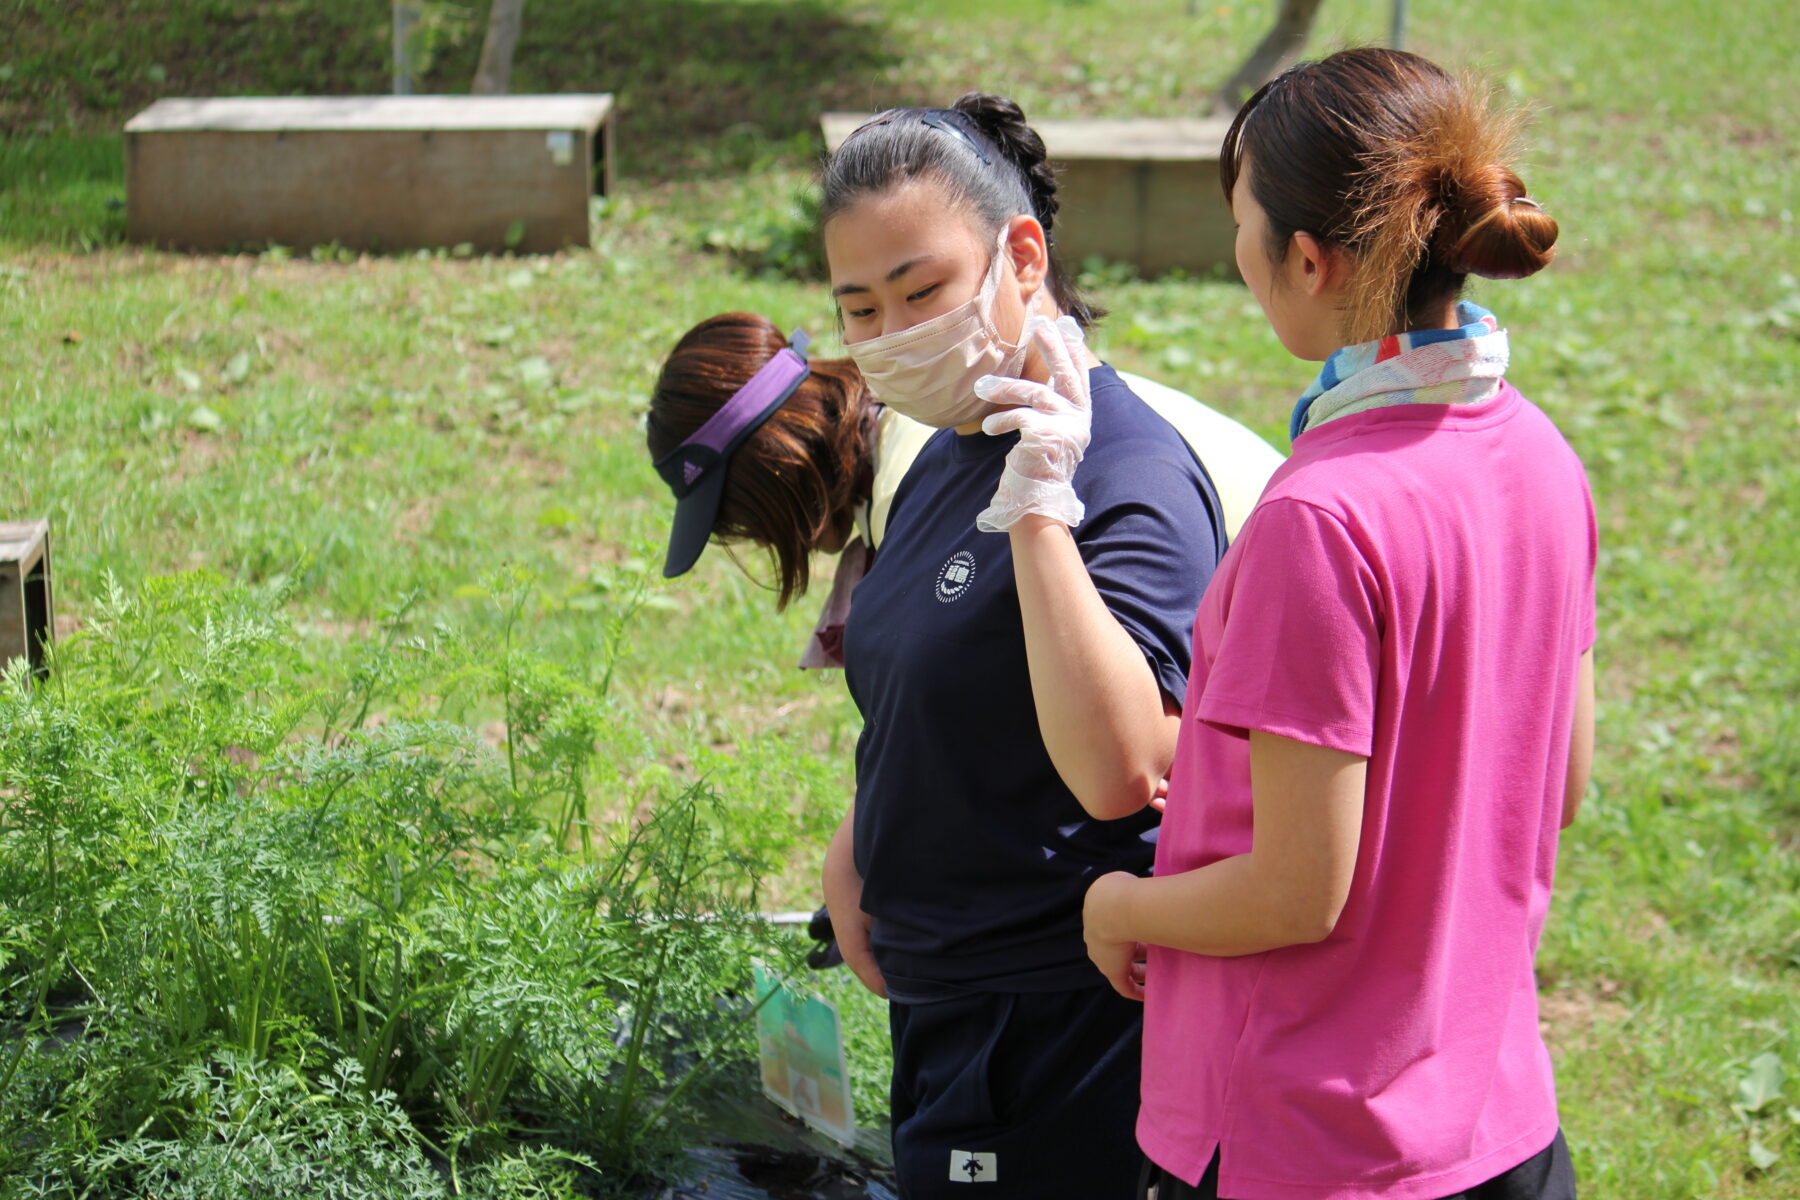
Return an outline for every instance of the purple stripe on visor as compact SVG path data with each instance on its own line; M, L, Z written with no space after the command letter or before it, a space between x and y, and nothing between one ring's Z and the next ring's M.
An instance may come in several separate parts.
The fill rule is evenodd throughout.
M674 578L691 568L710 539L718 517L728 459L744 441L779 409L811 372L805 354L810 340L803 331L795 331L790 338L790 346L779 351L694 434L654 465L675 494L676 506L664 568L665 577Z
M703 476L722 465L744 440L771 416L811 372L805 353L811 338L803 331L795 330L789 338L790 345L776 354L699 429L654 466L675 492L678 499L686 495Z

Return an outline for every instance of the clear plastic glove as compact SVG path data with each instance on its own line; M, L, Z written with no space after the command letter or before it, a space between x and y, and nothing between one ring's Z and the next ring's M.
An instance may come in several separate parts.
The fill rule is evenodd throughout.
M981 377L975 384L976 395L992 404L1014 406L988 416L981 427L991 437L1017 430L1021 440L1008 454L1001 480L990 505L977 516L977 528L985 532L1004 532L1028 514L1036 513L1074 527L1086 512L1071 483L1091 436L1091 402L1088 373L1084 364L1084 335L1074 319L1065 315L1053 323L1034 316L1027 321L1027 335L1050 370L1050 384L990 375Z

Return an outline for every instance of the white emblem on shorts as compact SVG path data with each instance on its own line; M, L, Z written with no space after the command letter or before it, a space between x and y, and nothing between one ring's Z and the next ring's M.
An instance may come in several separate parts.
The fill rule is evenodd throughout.
M936 597L941 602L950 603L960 598L972 584L976 567L974 555L967 551L957 551L945 562L938 573L935 588Z
M949 1177L951 1181L976 1183L997 1181L997 1155L993 1153L974 1152L954 1149L950 1154Z

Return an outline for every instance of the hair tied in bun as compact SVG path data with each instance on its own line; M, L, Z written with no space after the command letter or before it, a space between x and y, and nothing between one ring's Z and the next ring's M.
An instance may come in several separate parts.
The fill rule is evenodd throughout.
M1366 342L1398 330L1421 328L1441 317L1445 302L1460 296L1468 274L1497 279L1523 278L1543 268L1553 259L1558 227L1509 166L1524 116L1484 80L1453 75L1420 56L1397 50L1366 47L1340 51L1318 62L1297 64L1266 85L1240 109L1222 145L1220 179L1228 200L1247 160L1257 162L1251 181L1254 198L1268 216L1268 258L1280 262L1294 233L1303 230L1352 250L1358 260L1343 307L1342 335L1347 343Z

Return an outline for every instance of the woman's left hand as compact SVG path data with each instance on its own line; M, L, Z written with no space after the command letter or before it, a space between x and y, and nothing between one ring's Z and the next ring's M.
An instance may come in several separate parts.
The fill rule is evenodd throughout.
M1145 993L1147 947L1141 942L1120 938L1111 931L1117 917L1115 908L1122 896L1123 889L1137 883L1137 877L1122 871L1102 876L1089 887L1084 904L1084 936L1089 957L1115 990L1128 999L1143 1001Z
M1067 315L1053 323L1035 317L1027 320L1028 332L1050 372L1050 384L990 375L976 380L975 391L981 398L995 404L1013 406L988 416L981 427L991 437L1017 430L1021 440L1007 455L1005 470L989 507L977 516L977 527L984 532L1004 532L1028 514L1036 513L1074 527L1086 512L1071 483L1091 437L1091 403L1085 341L1079 325Z

